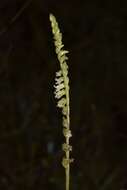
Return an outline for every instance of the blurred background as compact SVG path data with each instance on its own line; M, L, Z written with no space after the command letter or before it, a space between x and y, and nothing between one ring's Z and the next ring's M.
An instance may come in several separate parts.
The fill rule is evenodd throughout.
M72 156L75 160L71 168L71 189L76 190L127 190L127 1L108 0L104 1L98 0L65 0L61 1L55 0L1 0L0 3L0 190L40 190L45 189L52 190L65 190L65 176L63 167L61 165L61 160L63 156L61 145L65 140L62 134L61 113L56 107L53 91L55 72L59 70L59 64L55 52L49 18L49 13L53 13L56 17L63 35L63 41L66 50L69 50L69 59L68 63L69 67L71 108L71 127L73 135L71 142L73 147Z

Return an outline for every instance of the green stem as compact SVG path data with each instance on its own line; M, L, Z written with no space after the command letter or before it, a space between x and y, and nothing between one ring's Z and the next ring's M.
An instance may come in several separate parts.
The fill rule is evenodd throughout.
M69 190L70 182L70 161L69 163L70 157L70 151L67 151L66 154L66 158L68 161L67 168L65 169L66 177L66 190ZM66 138L66 142L68 146L69 144L69 138Z

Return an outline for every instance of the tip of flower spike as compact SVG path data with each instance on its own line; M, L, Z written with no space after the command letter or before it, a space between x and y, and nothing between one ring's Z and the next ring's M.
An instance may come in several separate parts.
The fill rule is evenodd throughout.
M52 23L55 19L56 20L54 15L51 13L49 15L49 19Z
M49 19L52 20L53 14L51 12L49 15Z

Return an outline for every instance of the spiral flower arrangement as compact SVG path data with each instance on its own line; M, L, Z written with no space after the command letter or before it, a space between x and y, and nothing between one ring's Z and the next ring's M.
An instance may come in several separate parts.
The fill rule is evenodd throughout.
M62 164L65 169L66 179L66 190L69 190L70 176L70 163L73 162L73 159L70 159L70 151L72 151L72 147L69 142L71 136L72 136L70 128L70 105L69 100L70 102L69 93L69 86L68 67L67 63L68 57L65 55L69 52L68 51L63 49L64 46L62 42L62 34L60 31L58 24L54 15L52 14L50 14L49 18L51 22L52 31L53 35L56 53L60 64L60 69L57 73L56 71L55 84L54 86L55 90L54 92L55 96L55 97L58 101L57 102L57 107L61 108L63 117L62 119L63 123L63 134L65 138L65 143L63 143L62 148L62 149L65 153L65 156L63 157Z

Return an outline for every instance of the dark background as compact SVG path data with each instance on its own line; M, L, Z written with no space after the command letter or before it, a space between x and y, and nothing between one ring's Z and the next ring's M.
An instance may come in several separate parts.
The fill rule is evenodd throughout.
M71 142L73 146L72 156L75 160L71 168L71 189L76 190L127 190L127 1L108 0L104 1L98 0L62 0L1 0L0 3L0 190L40 190L45 189L52 190L65 190L65 179L64 170L61 165L61 161L63 154L61 146L64 140L62 133L61 116L60 110L56 109L56 101L54 98L53 89L55 74L59 69L59 64L56 57L55 52L49 19L49 13L53 13L56 17L63 35L63 41L65 45L65 49L69 50L69 59L68 63L69 67L71 108L71 127L73 135Z

